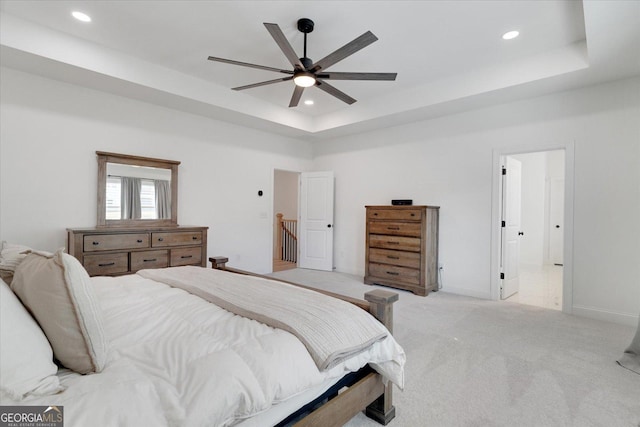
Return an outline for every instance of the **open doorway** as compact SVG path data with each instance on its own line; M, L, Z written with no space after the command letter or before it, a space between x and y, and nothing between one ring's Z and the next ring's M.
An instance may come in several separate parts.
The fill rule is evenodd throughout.
M563 291L564 237L565 150L550 150L530 153L505 155L501 156L502 177L500 198L501 212L501 233L500 266L501 270L500 299L514 302L557 310L562 310Z
M564 188L565 184L564 149L503 156L502 189L502 211L503 215L501 264L503 276L500 299L561 311L563 294Z
M298 267L302 268L329 271L333 271L333 239L334 191L335 181L333 171L297 172L274 170L274 201L273 252L274 264L273 271L279 271Z
M299 215L298 211L299 201L299 173L280 170L274 170L274 190L273 215L274 221L273 228L274 232L273 237L273 272L286 270L296 268L298 264L298 226L297 222Z

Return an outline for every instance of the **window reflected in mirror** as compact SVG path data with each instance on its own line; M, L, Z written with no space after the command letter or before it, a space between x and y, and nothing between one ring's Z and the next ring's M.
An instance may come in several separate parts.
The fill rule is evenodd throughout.
M107 163L106 194L106 220L142 219L147 220L171 218L171 170L157 168Z

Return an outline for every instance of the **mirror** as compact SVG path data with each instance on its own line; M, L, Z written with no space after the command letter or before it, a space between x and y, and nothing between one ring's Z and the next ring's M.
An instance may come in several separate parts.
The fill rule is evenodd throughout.
M158 226L177 226L177 203L178 161L166 160L136 156L103 152L97 151L98 167L98 226L107 227Z

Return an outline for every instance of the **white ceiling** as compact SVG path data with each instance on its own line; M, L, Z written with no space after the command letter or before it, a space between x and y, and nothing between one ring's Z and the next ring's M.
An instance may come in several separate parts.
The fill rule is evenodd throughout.
M640 74L640 1L595 0L591 1L503 1L202 1L1 1L0 41L2 65L210 117L300 137L319 138L375 129L498 103ZM317 61L370 29L380 40L329 68L330 71L398 72L396 82L356 81L332 81L333 85L359 101L350 106L315 88L306 89L302 100L313 99L315 105L287 108L294 86L291 81L235 92L229 88L277 78L283 74L208 61L209 55L286 69L292 68L262 23L277 23L301 57L304 37L296 28L297 19L304 17L314 20L316 29L308 35L307 55ZM87 13L94 21L82 24L69 15L75 9ZM508 42L501 38L503 32L519 29L521 36Z

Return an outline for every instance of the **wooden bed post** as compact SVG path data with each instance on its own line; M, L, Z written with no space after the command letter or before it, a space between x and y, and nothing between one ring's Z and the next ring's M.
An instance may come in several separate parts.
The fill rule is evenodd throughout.
M214 257L210 257L209 260L212 264L212 268L214 269L218 269L225 270L226 268L226 264L228 261L228 257L218 256Z
M364 297L370 304L370 313L375 317L392 333L393 331L393 303L399 299L399 295L396 293L379 289L365 293ZM381 424L386 425L395 417L395 408L392 403L392 385L388 381L384 388L385 392L366 408L365 413L368 417L376 421Z

